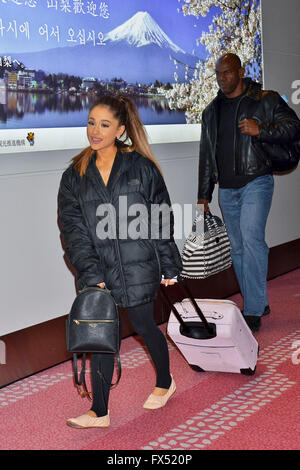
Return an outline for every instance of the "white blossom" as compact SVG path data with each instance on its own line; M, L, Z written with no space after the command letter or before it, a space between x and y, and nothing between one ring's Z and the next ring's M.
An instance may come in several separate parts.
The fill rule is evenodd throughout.
M173 89L165 93L172 109L185 109L187 123L201 123L201 116L204 109L215 96L218 90L218 86L215 77L215 63L220 56L228 52L234 52L239 56L246 71L246 75L250 75L254 80L261 81L261 48L260 27L261 17L260 0L182 0L184 4L181 9L184 16L191 15L198 17L205 17L212 7L218 7L218 12L213 18L212 23L209 27L207 32L203 32L201 38L198 38L197 43L204 45L208 53L205 62L198 62L195 69L191 71L186 70L186 76L191 77L189 82L178 83L178 74L174 74L176 83L173 84Z

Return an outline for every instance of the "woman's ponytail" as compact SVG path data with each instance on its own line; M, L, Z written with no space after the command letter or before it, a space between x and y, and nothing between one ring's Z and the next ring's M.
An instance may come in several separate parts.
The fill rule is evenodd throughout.
M145 157L148 158L161 170L151 150L148 140L145 128L140 118L139 114L135 105L133 101L123 96L119 97L120 102L124 104L126 116L124 124L125 125L126 139L125 143L129 137L130 143L128 149L130 151L136 151Z

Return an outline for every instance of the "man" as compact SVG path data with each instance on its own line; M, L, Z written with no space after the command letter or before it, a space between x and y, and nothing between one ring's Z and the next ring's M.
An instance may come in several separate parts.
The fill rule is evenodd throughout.
M237 55L229 53L222 56L216 63L216 78L220 89L216 98L207 106L202 115L202 125L199 164L198 204L204 204L204 211L208 212L215 183L219 182L219 203L231 243L233 264L244 301L244 317L252 331L258 331L261 324L261 316L270 313L267 291L268 246L265 241L265 227L271 204L274 184L272 172L272 163L263 150L261 143L266 142L277 144L289 143L300 134L300 122L296 115L276 91L262 91L261 85L244 76L244 70Z

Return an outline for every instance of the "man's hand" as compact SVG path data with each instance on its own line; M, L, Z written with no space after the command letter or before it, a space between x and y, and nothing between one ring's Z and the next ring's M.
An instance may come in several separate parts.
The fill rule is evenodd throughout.
M197 202L197 204L205 206L204 207L204 213L208 214L210 212L209 207L209 201L205 199L199 199Z
M238 125L239 128L242 134L246 134L252 136L258 136L259 134L259 126L257 122L255 120L251 119L243 119L245 120L240 121Z

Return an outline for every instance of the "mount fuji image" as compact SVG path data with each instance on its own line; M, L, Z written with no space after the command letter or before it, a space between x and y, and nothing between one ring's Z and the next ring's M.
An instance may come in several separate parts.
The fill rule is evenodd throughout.
M171 49L175 53L181 53L185 54L185 52L170 39L153 19L149 13L145 12L137 12L132 18L113 30L105 36L105 39L111 43L115 44L124 42L134 47L141 47L153 44L157 45L161 48Z
M176 73L180 82L185 81L185 66L194 68L198 61L204 59L185 52L182 48L173 42L147 11L139 11L126 21L106 34L103 39L103 45L95 45L90 44L60 47L36 52L30 52L14 54L18 60L22 62L27 69L42 70L47 73L63 73L82 77L93 77L99 80L110 80L116 77L121 78L129 83L151 84L158 80L164 83L174 82L174 71Z

